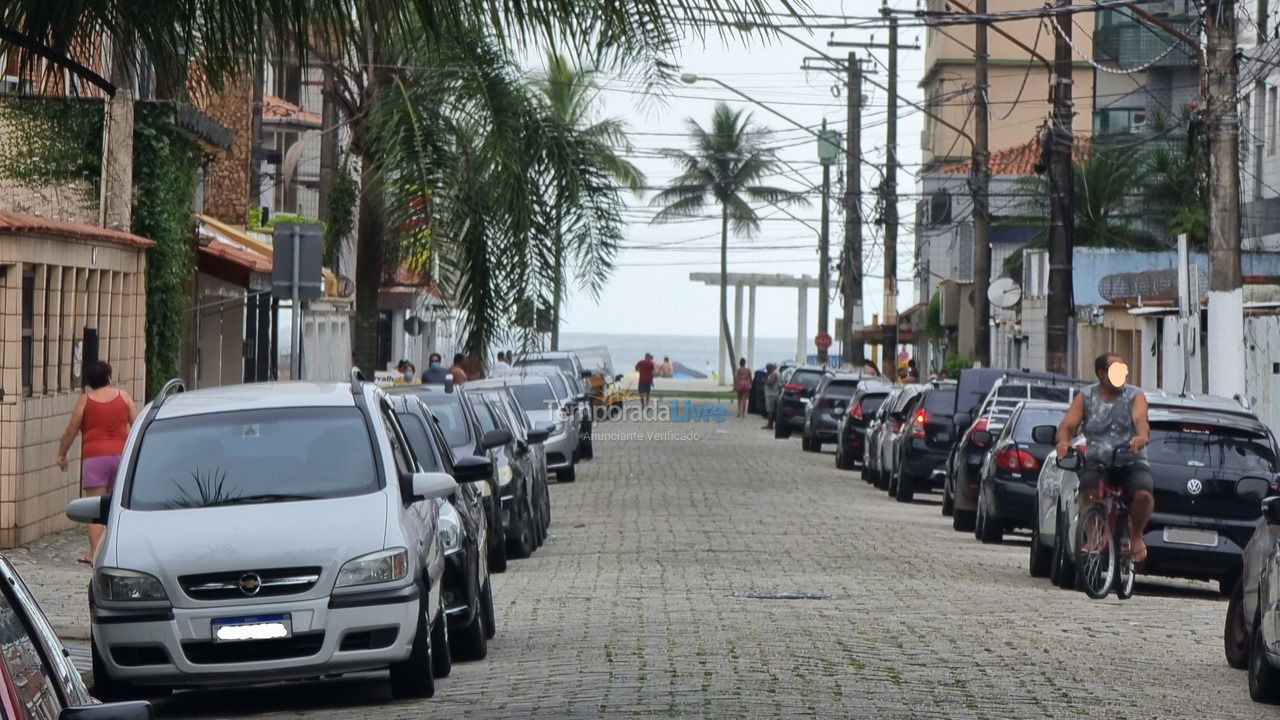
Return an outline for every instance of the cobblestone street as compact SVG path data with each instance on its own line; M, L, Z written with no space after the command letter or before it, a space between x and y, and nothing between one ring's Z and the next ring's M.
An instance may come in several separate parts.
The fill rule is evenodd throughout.
M1244 673L1228 669L1221 650L1224 601L1209 584L1165 582L1141 584L1133 601L1094 601L1027 576L1025 535L993 547L953 531L933 495L903 506L861 482L857 473L836 471L830 453L803 453L797 440L775 441L756 417L717 423L599 423L595 460L580 467L576 484L553 486L552 537L530 560L517 561L494 581L500 626L485 661L457 665L429 702L393 702L382 675L249 689L180 693L158 705L164 717L422 717L988 717L1274 717L1275 709L1250 702ZM83 535L69 532L10 555L72 647L85 648L88 569L75 563ZM752 598L753 594L794 593L807 599ZM648 433L673 433L650 441Z

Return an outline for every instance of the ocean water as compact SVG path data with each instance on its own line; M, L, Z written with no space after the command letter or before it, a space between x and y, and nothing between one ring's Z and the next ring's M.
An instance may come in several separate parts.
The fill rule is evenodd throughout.
M718 358L718 338L714 336L621 334L617 333L565 333L561 334L560 346L565 349L601 346L608 346L614 367L617 372L629 372L646 352L653 354L656 362L660 364L664 356L709 376L715 371ZM754 366L762 369L766 362L777 362L794 359L796 354L795 338L757 337L755 343ZM745 357L745 347L738 354ZM810 347L810 354L816 350Z

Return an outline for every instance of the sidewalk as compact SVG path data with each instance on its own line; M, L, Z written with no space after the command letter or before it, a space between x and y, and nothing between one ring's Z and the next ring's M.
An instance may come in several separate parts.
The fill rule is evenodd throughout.
M56 632L69 645L76 640L87 641L89 637L87 591L92 575L90 567L75 561L87 551L87 537L82 527L47 536L28 545L3 551L36 597Z

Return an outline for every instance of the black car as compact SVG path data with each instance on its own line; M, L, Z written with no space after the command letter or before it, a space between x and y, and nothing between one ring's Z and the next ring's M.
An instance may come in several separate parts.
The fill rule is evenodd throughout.
M1015 528L1031 528L1036 510L1037 483L1041 467L1054 447L1054 435L1069 406L1065 403L1045 401L1023 401L1013 412L998 435L992 438L987 430L977 431L986 435L980 439L992 447L981 469L975 536L984 543L1002 542L1004 533Z
M487 536L489 571L495 573L505 572L507 564L506 539L500 497L500 448L484 447L481 441L482 432L474 408L463 392L456 392L452 385L410 385L393 387L390 391L391 395L413 395L428 407L447 441L454 462L468 456L480 456L489 460L493 467L489 482L481 487L487 505L486 518L489 525Z
M775 438L788 438L794 430L802 430L804 426L806 405L813 395L821 381L829 372L824 368L816 366L800 366L789 374L778 398L775 413Z
M1010 414L1019 403L1028 400L1044 400L1069 402L1075 391L1083 384L1081 380L1051 373L1024 372L994 369L968 369L961 372L957 385L957 411L954 416L955 438L948 454L942 513L953 516L953 528L958 531L970 532L974 530L981 468L990 449L990 444L975 441L974 432L985 431L992 436L998 434ZM967 407L963 404L970 402L985 385L986 389L975 407Z
M822 377L809 404L805 406L805 414L801 445L804 450L819 453L823 444L836 440L840 420L845 413L858 386L863 379L861 375L841 373L829 373Z
M881 405L890 395L892 388L887 383L864 381L858 387L850 401L848 410L843 414L837 432L836 467L842 469L853 469L854 465L863 462L868 428Z
M540 547L546 539L551 520L551 509L548 482L547 455L542 442L548 437L549 429L545 427L536 429L520 406L513 387L487 388L479 391L493 401L494 408L502 413L515 436L516 448L526 450L533 475L533 503L537 521L536 544Z
M442 587L444 609L448 624L448 643L452 658L458 660L481 660L487 655L487 642L496 631L496 620L486 554L487 534L486 499L476 482L465 482L466 476L488 478L492 468L489 460L474 456L462 458L455 466L449 444L429 409L414 396L395 397L394 408L423 472L446 472L459 480L458 491L449 500L436 500L439 516L439 536L445 559ZM503 438L496 434L491 441Z
M494 401L475 390L469 390L464 393L471 403L483 434L498 430L507 430L506 442L496 447L499 451L498 458L500 513L505 536L507 553L518 558L529 558L537 547L538 519L534 508L535 484L535 472L528 448L518 443L515 432L502 410L495 406Z
M896 439L896 459L887 492L901 502L911 502L916 491L926 491L943 488L945 478L945 465L954 434L953 418L956 390L956 383L948 381L936 381L931 383L912 401L907 410L908 426Z

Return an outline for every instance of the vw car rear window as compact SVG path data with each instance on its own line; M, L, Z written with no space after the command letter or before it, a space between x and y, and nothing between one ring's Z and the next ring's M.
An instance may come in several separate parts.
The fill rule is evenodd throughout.
M1269 475L1275 466L1275 454L1267 437L1259 434L1230 432L1218 427L1187 423L1152 427L1148 452L1150 461L1169 465L1201 467L1244 472L1254 472Z
M517 399L523 410L527 412L554 409L557 403L550 387L544 383L517 385L512 387Z
M789 382L802 386L806 391L815 389L822 378L822 373L816 371L804 370L796 370L789 379Z
M1032 432L1035 427L1043 425L1051 425L1056 426L1060 424L1066 413L1066 409L1054 409L1044 408L1034 409L1024 408L1019 415L1017 423L1010 432L1014 440L1020 443L1032 443Z
M926 411L931 415L935 415L950 416L955 405L955 389L949 388L938 388L931 391L927 394L924 402Z
M863 413L863 416L869 418L877 412L888 396L887 394L875 394L873 395L865 395L859 403Z
M856 390L857 386L856 382L835 381L829 384L827 388L822 393L824 397L846 400L852 398Z
M133 510L172 510L228 505L345 497L372 493L380 487L369 433L361 412L355 408L310 407L249 410L171 418L152 422L143 436L125 501Z

